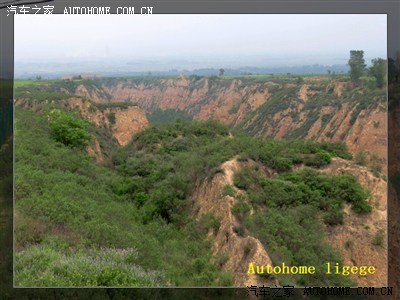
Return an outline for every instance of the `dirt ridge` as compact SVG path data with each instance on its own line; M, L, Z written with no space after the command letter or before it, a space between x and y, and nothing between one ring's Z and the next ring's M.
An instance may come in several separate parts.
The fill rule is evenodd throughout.
M272 262L268 254L259 240L251 236L241 236L235 231L235 227L238 223L236 217L232 214L231 209L235 202L235 197L222 194L223 188L227 185L233 186L233 174L242 167L243 163L238 161L237 156L230 160L225 162L221 166L221 172L217 173L211 178L203 180L197 187L192 197L196 207L194 214L199 219L203 214L211 212L220 220L220 226L217 232L210 230L209 236L213 241L212 249L214 257L218 257L218 255L227 254L228 258L222 265L223 269L231 271L234 277L234 286L241 287L253 285L268 285L279 284L273 275L267 278L252 274L247 274L249 263L252 262L256 265L265 265L270 264L272 267Z
M327 241L342 254L345 264L349 266L376 266L376 274L367 276L351 275L350 277L361 286L386 286L387 275L387 239L386 235L387 219L387 182L381 178L377 177L366 167L357 165L353 162L338 158L332 158L331 164L320 170L330 175L338 175L349 174L354 176L361 185L371 193L369 203L373 208L371 212L366 214L356 214L347 203L344 207L344 217L343 224L325 228L327 232L326 237ZM381 240L377 239L380 234Z

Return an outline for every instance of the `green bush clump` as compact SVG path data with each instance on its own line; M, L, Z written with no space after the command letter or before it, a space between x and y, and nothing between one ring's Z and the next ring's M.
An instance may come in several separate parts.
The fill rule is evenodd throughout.
M293 162L290 158L280 157L275 157L271 162L271 167L275 169L276 171L281 172L285 172L291 170L291 169Z
M245 190L249 190L258 185L258 181L259 175L257 171L249 168L245 168L234 174L234 184L237 188Z
M216 261L218 266L221 267L227 262L229 258L229 254L228 253L224 251L220 251L220 253L219 251L216 257Z
M220 226L220 221L213 213L209 212L201 216L200 224L202 224L203 225L206 232L211 229L215 232L217 232Z
M292 165L304 162L309 166L318 167L329 163L331 157L340 157L346 159L350 159L353 157L347 151L346 147L343 143L337 142L332 143L326 142L317 143L310 140L283 140L279 141L268 138L260 141L249 140L249 144L247 144L247 140L243 137L233 142L236 143L240 142L239 146L242 154L242 158L246 157L258 161L280 173L291 171Z
M55 140L62 143L67 146L76 147L82 147L86 145L91 138L90 134L86 130L88 123L73 113L68 113L58 109L53 109L48 114L49 125L52 131L52 134Z
M365 151L361 150L356 153L354 158L356 163L362 166L365 166L367 162L366 155Z
M343 213L340 208L336 208L338 209L330 209L328 212L327 211L323 217L324 222L329 225L334 225L343 224Z
M373 245L379 246L383 246L385 238L385 234L384 230L380 229L379 229L373 237L372 242Z
M222 194L224 196L230 196L234 197L236 194L236 192L233 186L229 185L225 185L223 189Z
M284 173L271 178L266 177L259 172L254 173L253 188L245 190L248 200L254 208L254 215L243 214L240 219L241 223L237 232L242 234L248 231L262 242L275 264L282 262L295 265L311 265L323 267L327 261L340 261L341 259L338 255L323 239L324 232L320 222L333 226L343 223L342 203L346 202L351 203L354 211L358 213L370 212L371 208L367 201L370 194L358 184L352 175L330 176L312 169L307 168L298 171ZM305 277L295 276L291 280L297 284L310 285L323 282L330 285L349 284L348 279L341 276L328 277L323 271L318 270L315 275ZM241 211L239 203L235 211ZM238 172L246 173L245 169Z
M330 163L331 161L331 156L328 152L323 150L319 150L314 156L314 158L310 160L308 160L304 163L308 166L319 167L324 166Z
M251 206L245 202L243 202L245 201L241 199L238 201L232 206L231 211L236 217L239 222L242 222L245 216L250 212L251 208Z
M224 271L222 271L218 281L218 286L231 287L234 285L234 281L233 276L230 272Z

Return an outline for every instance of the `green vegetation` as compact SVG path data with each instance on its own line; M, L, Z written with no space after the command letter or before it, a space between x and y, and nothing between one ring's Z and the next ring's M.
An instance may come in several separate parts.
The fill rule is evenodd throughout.
M69 82L63 81L41 81L25 80L21 81L17 79L14 83L14 97L17 99L22 99L43 101L67 99L71 97L77 97L74 94L77 86L75 83L72 87Z
M35 84L35 81L29 80L14 80L14 87L15 89L26 86Z
M161 124L176 121L190 121L194 118L191 115L186 112L181 110L169 109L164 110L158 109L153 109L152 112L147 115L148 121L149 119L150 124Z
M62 143L67 146L78 147L84 147L91 138L90 134L86 130L88 123L77 116L78 115L72 113L68 113L58 109L59 110L54 109L49 112L47 116L52 134L55 140Z
M162 276L156 272L148 272L137 266L137 261L138 255L136 250L131 248L119 249L107 248L95 249L88 249L72 251L67 248L64 242L54 238L50 240L42 243L38 246L34 246L17 254L15 267L16 273L15 279L19 286L79 286L83 287L104 286L112 287L117 286L152 286L159 285L162 281ZM35 268L26 268L27 264L29 266L35 266ZM41 274L40 278L37 274Z
M215 235L220 229L221 221L211 212L195 217L192 195L199 183L221 172L220 164L236 156L242 163L253 159L258 167L244 168L234 175L234 186L226 185L220 194L237 198L231 210L238 222L233 229L239 236L254 235L264 244L274 263L314 265L321 271L326 261L341 262L340 255L324 242L324 226L335 226L343 221L342 203L350 203L355 213L367 213L372 209L367 201L369 194L349 175L331 177L316 170L329 164L333 157L352 158L343 143L316 142L304 139L290 140L275 140L271 138L253 138L228 128L215 121L193 121L192 117L217 89L231 87L234 76L191 76L189 86L190 91L203 86L207 79L211 90L202 103L185 111L153 109L147 116L152 126L134 135L130 143L119 149L107 128L99 128L85 121L77 113L65 111L55 100L73 97L79 84L86 84L89 92L121 82L125 85L144 85L147 89L158 86L162 77L106 78L19 82L16 86L17 98L41 100L37 113L17 107L15 113L15 186L16 285L21 286L167 286L228 286L233 284L233 275L222 268L230 257L224 251L212 257L211 242L206 236L212 231ZM310 76L249 75L240 77L238 85L257 84L257 91L268 89L270 96L257 110L249 113L238 127L242 128L254 116L254 123L242 130L255 135L266 124L276 124L275 114L298 106L298 88L289 85L313 82ZM337 110L343 102L356 101L357 112L382 101L383 91L374 92L367 86L344 92L341 97L334 97L332 92L326 93L332 78L328 77L309 87L313 91L301 111L292 110L289 115L294 119L304 111L304 122L285 137L303 138L317 119L326 127L335 112L321 114L321 105L331 105ZM328 276L320 271L314 276L296 276L278 279L288 284L307 285L351 285L344 276ZM96 165L84 148L94 137L98 141L106 162ZM129 107L131 99L124 102L91 103L91 110ZM254 244L248 243L241 248L247 256L252 251ZM112 125L116 122L115 113L107 113L106 117ZM238 101L228 111L234 115L242 102ZM356 154L356 162L363 162L362 154ZM109 98L104 91L100 97ZM304 169L293 171L304 164ZM345 80L338 75L335 80Z
M305 165L319 167L327 165L331 162L331 156L329 152L323 150L319 150L312 159L307 160L305 161Z
M376 85L379 89L383 87L385 82L387 82L387 63L385 59L379 58L377 58L372 60L372 65L369 69L369 73L376 79Z
M365 151L361 150L359 151L355 154L355 162L360 165L363 166L365 166L367 162L366 155Z
M132 104L128 102L102 102L100 103L94 102L93 105L98 108L102 109L109 108L120 108L122 109L127 108L130 106L132 106Z
M226 185L223 189L222 194L225 196L232 196L232 197L236 195L236 192L234 188L230 185Z
M69 147L55 141L46 115L16 108L15 151L15 212L22 217L15 224L16 240L18 251L16 255L16 285L21 286L61 286L66 284L83 285L117 285L131 284L138 285L152 285L158 282L162 285L188 285L203 286L225 284L231 285L229 274L219 270L212 264L210 245L205 238L208 229L218 230L218 220L210 216L199 221L200 225L191 218L183 216L189 211L174 205L184 202L187 180L168 172L172 162L168 161L152 165L151 151L135 162L134 157L116 167L116 171L94 163L83 149ZM210 127L199 123L190 129L198 137L209 134L221 134L227 130L217 125ZM128 264L124 257L119 256L119 249L135 248L135 260ZM151 140L152 130L137 136L138 144ZM149 159L139 170L133 167ZM29 218L37 221L37 226L30 226ZM132 155L127 147L123 152L128 156ZM116 251L116 256L108 256L112 251ZM61 242L48 242L56 238ZM169 217L175 216L173 224ZM133 176L122 176L126 172ZM137 206L134 201L142 203ZM61 247L60 243L69 245ZM132 175L136 172L142 175Z
M379 177L381 172L381 167L379 163L379 158L376 152L372 153L369 164L369 167L370 169L376 177Z
M297 88L293 88L285 89L283 88L276 91L270 96L269 100L259 107L256 112L261 116L255 120L247 129L246 127L246 132L253 134L268 120L272 120L273 116L277 113L284 110L289 108L293 105L297 104L298 100L296 95L297 91ZM245 120L240 126L245 124L247 120Z
M308 168L298 171L285 173L271 178L266 177L257 169L245 168L235 174L234 181L237 187L243 189L248 198L248 204L239 203L232 208L232 212L237 216L241 213L241 231L249 230L250 234L257 237L263 243L272 259L274 264L286 263L296 265L312 265L317 267L316 275L296 276L293 280L300 285L314 285L322 283L328 285L350 285L348 279L341 276L325 276L323 266L327 261L336 262L340 261L340 256L323 239L324 232L320 222L324 222L328 225L333 226L341 223L343 218L342 207L342 202L350 202L357 213L368 212L372 209L366 201L369 195L355 180L352 176L346 175L332 177ZM254 215L249 214L251 205L254 209ZM278 280L284 280L284 274Z
M388 76L387 71L388 65L386 60L382 58L376 58L371 60L372 64L367 70L364 58L364 51L360 50L350 50L350 58L348 62L350 69L350 79L357 83L361 82L365 86L371 89L377 88L382 89L387 81ZM368 74L370 76L364 76Z
M111 124L115 124L116 121L115 112L110 112L106 113L106 116L108 120Z
M372 240L372 244L378 246L384 246L385 236L384 230L381 229L377 231L377 232L374 236Z
M351 50L350 53L350 58L348 62L348 63L350 67L350 76L351 80L358 81L359 79L363 74L365 70L366 66L364 58L364 51L360 50Z
M216 259L217 265L221 267L229 260L229 254L227 252L221 251L217 254Z
M24 91L16 90L15 95L16 98L21 99L27 99L43 101L48 100L58 100L67 99L73 97L72 95L61 92L57 92L39 91L28 91L30 92Z

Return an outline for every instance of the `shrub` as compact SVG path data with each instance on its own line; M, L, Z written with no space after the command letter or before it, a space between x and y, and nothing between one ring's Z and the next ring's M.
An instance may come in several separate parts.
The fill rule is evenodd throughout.
M135 194L134 198L134 202L138 207L142 207L146 202L148 199L148 195L146 193L142 192L139 192Z
M218 266L221 267L227 262L229 258L229 254L228 253L224 251L220 251L217 255L216 260Z
M86 130L88 123L73 113L69 113L56 109L49 111L48 118L49 122L52 133L55 140L62 143L67 146L76 147L82 147L86 145L91 138L90 134Z
M366 155L365 151L361 150L359 151L355 154L355 158L354 158L356 163L359 165L364 166L366 165Z
M233 277L231 273L227 271L222 271L220 276L218 280L219 286L222 286L231 287L234 283Z
M236 217L239 221L243 220L244 216L251 210L251 207L242 200L241 200L237 202L236 202L231 209L231 211Z
M381 229L380 228L374 236L372 240L372 244L378 246L383 246L383 244L385 237L384 230Z
M236 194L236 192L233 186L229 185L225 185L222 192L223 196L230 196L234 197Z
M116 121L115 112L110 112L106 113L106 116L108 120L111 124L115 124Z
M272 162L272 166L270 166L276 170L276 171L281 172L285 172L291 170L292 165L292 161L288 158L282 157L276 157Z
M324 222L329 225L335 225L342 224L343 222L343 214L341 210L339 209L332 209L324 215Z
M320 167L329 164L331 161L331 156L328 152L323 150L319 150L315 155L313 159L308 161L306 161L306 165L309 166Z
M203 214L200 220L200 224L205 227L203 228L207 231L211 229L215 232L220 228L220 220L211 212L210 212Z
M357 202L353 204L353 210L357 213L362 213L371 212L372 208L373 207L369 204L363 201L362 201Z
M245 213L249 212L251 208L250 207L250 206L242 201L239 201L235 203L232 208L232 213L236 214Z
M363 86L368 88L371 89L375 89L377 85L376 80L374 77L364 76L360 77L360 79Z
M326 124L331 118L333 114L324 114L323 116L322 114L321 120L322 124Z
M234 184L237 188L247 190L251 188L252 187L257 185L259 181L259 177L258 172L249 168L244 168L234 174Z
M377 154L375 153L373 153L370 161L370 165L369 166L371 170L376 177L379 177L379 175L381 171L381 167L379 163L379 158Z

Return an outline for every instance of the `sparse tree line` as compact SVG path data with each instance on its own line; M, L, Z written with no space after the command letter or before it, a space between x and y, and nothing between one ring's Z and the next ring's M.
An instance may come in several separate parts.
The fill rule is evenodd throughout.
M362 83L367 85L371 87L375 87L382 88L387 81L387 60L382 58L376 58L371 61L372 65L368 68L365 62L363 50L350 50L350 58L348 62L350 69L349 73L350 75L350 79L357 84Z

